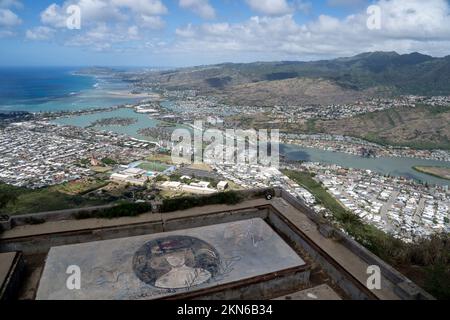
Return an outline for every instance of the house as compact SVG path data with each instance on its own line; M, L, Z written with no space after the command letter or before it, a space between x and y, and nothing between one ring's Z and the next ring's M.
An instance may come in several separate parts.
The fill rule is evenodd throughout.
M138 177L124 174L120 173L115 173L111 175L110 180L117 183L129 184L137 186L145 186L148 180L146 177Z
M202 195L212 194L217 192L217 190L208 188L206 187L201 187L195 186L191 184L192 185L182 185L182 190L185 192L197 194L204 194Z
M178 190L182 184L179 182L171 181L167 181L162 184L162 188L167 189L174 190Z
M217 188L219 191L223 191L229 188L229 185L227 181L221 181L217 184Z

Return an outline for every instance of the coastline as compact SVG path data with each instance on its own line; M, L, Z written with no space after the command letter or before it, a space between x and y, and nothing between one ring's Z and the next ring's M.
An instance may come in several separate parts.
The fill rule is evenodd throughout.
M290 144L281 144L280 153L284 154L289 161L302 161L314 163L333 164L347 168L369 170L385 175L404 177L422 183L426 182L429 184L444 186L449 184L448 180L439 177L435 177L413 170L412 167L417 166L427 166L442 167L449 162L434 160L429 160L406 157L389 157L367 158L342 152L330 151L313 148L304 147Z
M104 93L112 97L129 98L135 98L139 99L152 98L152 95L147 93L133 93L129 91L123 90L116 90L112 91L108 91Z
M138 95L132 94L130 85L113 74L107 77L104 77L93 74L81 73L73 68L61 67L57 68L44 68L16 71L10 70L2 76L11 80L3 82L0 86L0 92L17 92L17 94L10 96L0 104L0 111L24 111L33 113L42 112L68 111L69 112L87 109L107 108L116 106L136 103L141 99L150 97L144 94Z

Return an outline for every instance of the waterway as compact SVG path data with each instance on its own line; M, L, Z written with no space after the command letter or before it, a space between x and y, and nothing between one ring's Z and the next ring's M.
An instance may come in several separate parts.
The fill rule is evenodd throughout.
M151 119L147 114L136 113L133 109L127 108L122 108L111 111L100 112L78 116L63 117L56 120L54 122L59 124L82 127L86 127L99 120L110 118L132 118L138 121L134 123L126 126L115 125L101 126L96 126L95 129L99 130L110 131L134 137L143 140L153 141L155 139L138 134L138 131L142 129L155 127L161 122L155 119Z
M362 157L339 152L328 151L311 148L306 148L293 145L280 145L280 153L286 156L286 160L298 160L312 162L317 162L325 164L335 164L347 168L371 170L380 174L400 177L404 177L431 184L445 186L449 186L449 181L421 173L417 172L412 168L415 166L433 166L450 167L450 162L401 157L391 157L369 158Z
M338 152L328 151L311 148L307 148L291 145L282 144L280 147L280 153L284 155L287 160L296 160L312 162L317 162L325 164L335 164L344 167L349 168L370 170L385 175L404 177L431 184L444 186L449 185L449 181L415 171L413 166L433 166L450 167L450 162L401 157L391 157L369 158ZM138 132L140 129L156 127L161 121L149 118L148 115L136 113L133 109L127 108L122 108L113 111L103 112L92 114L62 118L55 120L58 124L86 127L98 120L116 117L137 119L137 122L127 126L119 126L117 125L96 127L97 129L115 132L128 135L143 140L153 141L154 139L140 135Z
M129 85L117 79L75 75L73 69L67 68L2 68L0 74L0 111L22 110L29 111L77 110L96 107L104 107L139 102L139 98L114 93L129 90ZM366 158L342 153L282 144L281 151L288 160L298 160L316 162L327 164L336 164L342 167L371 170L384 175L399 176L439 185L448 185L449 181L417 172L412 167L417 166L439 166L450 167L450 162L417 159L411 158ZM62 118L54 121L59 124L86 127L98 120L116 117L137 119L137 122L127 126L107 126L97 127L98 129L125 134L140 139L152 141L153 138L143 136L138 133L140 129L156 127L160 122L144 114L139 114L128 108L117 109L117 110L92 114ZM161 104L176 114L180 110L170 101L166 101Z

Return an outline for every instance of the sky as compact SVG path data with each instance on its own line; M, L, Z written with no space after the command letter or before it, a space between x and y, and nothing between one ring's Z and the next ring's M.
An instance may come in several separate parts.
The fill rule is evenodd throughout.
M231 62L297 60L306 61L349 56L370 51L396 51L400 53L419 52L436 56L450 56L450 0L220 0L38 0L0 0L0 66L145 66L176 67Z

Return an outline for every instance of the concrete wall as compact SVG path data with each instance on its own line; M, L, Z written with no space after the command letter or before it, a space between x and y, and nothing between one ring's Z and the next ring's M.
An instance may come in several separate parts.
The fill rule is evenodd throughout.
M409 300L425 300L434 299L433 297L391 266L368 250L357 242L338 230L334 230L334 234L339 238L340 243L350 250L356 255L360 257L370 265L374 265L379 266L382 274L386 278L394 284L394 289L396 294L402 297L402 299Z
M25 264L22 253L16 252L11 264L8 272L3 282L4 283L0 283L0 300L12 300L16 298L19 290L21 286L25 269Z
M0 252L22 251L25 254L33 254L46 253L51 247L72 244L136 236L198 227L229 222L254 218L260 218L265 219L268 214L268 209L251 209L245 210L220 212L212 214L202 215L180 215L176 213L168 213L163 215L163 219L152 222L143 223L112 227L80 230L71 232L65 232L1 240L0 243Z
M5 230L10 230L12 228L11 221L11 217L9 216L4 215L1 217L0 224L0 231Z
M341 267L316 246L310 242L285 221L268 206L267 208L252 208L244 210L220 212L202 215L200 214L164 213L160 221L155 222L79 231L4 240L0 241L0 252L22 251L26 254L46 253L50 247L55 246L118 238L191 228L259 217L265 219L281 234L293 243L305 249L312 258L316 260L337 284L351 297L355 299L374 299L373 295ZM339 238L340 243L369 264L380 266L384 277L393 283L395 292L404 299L433 299L430 295L409 280L396 270L348 236L328 225L324 219L306 206L301 200L297 199L282 189L242 190L242 195L247 198L257 198L269 193L281 197L287 202L298 210L304 213L326 234ZM74 218L75 211L55 213L46 213L30 217L52 220L65 220ZM15 217L15 223L24 223L31 215Z
M116 206L113 204L109 205L97 206L92 207L62 210L54 211L11 216L5 221L0 221L0 230L9 230L17 226L35 224L39 224L52 221L75 220L80 213L87 217L92 216L99 210L110 208ZM271 194L275 194L275 190L271 188L265 189L258 189L242 190L238 193L245 199L260 198L269 193ZM160 203L153 201L151 204L153 208L152 212L157 213L159 212Z
M26 254L40 254L47 253L51 247L65 245L96 241L107 240L116 238L129 237L139 235L163 232L163 226L161 221L157 223L145 223L137 225L130 225L118 227L113 227L97 229L83 230L71 232L65 232L56 234L42 235L2 240L0 243L0 252L20 251Z
M201 290L197 292L183 294L168 298L170 299L186 299L209 300L258 300L273 299L296 291L309 283L310 275L310 270L306 267L282 271L277 273L254 278L222 286L218 286L208 290Z
M30 214L10 216L8 221L0 224L0 230L8 230L14 227L18 226L34 224L38 224L51 221L73 220L77 219L77 215L81 213L89 215L93 215L96 211L113 207L115 205L104 205L102 206L98 206L86 208L82 208L63 210L48 212L34 213Z
M223 212L216 214L210 215L212 214L205 215L186 217L173 217L169 214L163 215L164 225L164 231L173 231L191 228L193 228L222 223L234 222L235 221L246 220L254 218L260 218L264 219L268 216L269 212L268 208L255 210L256 209L250 209L231 211Z
M380 267L383 276L390 281L391 281L394 286L395 293L404 299L410 300L415 299L422 299L426 300L430 299L434 299L433 297L391 266L344 233L332 227L312 210L307 207L300 199L297 199L283 189L277 189L276 193L292 206L306 214L309 218L317 224L319 229L326 227L333 236L339 239L339 242L353 253L361 258L370 265L376 265Z
M338 286L350 297L357 300L362 300L375 299L375 296L371 295L367 290L358 284L358 282L352 279L351 275L344 271L337 263L333 262L331 258L324 253L319 251L311 242L309 242L297 232L283 221L278 214L271 212L268 217L268 222L282 235L292 244L300 247L306 251L311 258L321 266Z

